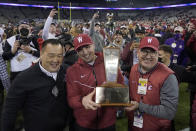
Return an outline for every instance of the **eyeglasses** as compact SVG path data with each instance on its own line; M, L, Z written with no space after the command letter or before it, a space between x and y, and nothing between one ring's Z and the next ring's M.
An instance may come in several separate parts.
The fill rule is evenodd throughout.
M152 50L148 50L144 49L143 51L141 48L141 54L144 58L145 57L148 55L152 56L150 57L155 57L157 55L157 51Z

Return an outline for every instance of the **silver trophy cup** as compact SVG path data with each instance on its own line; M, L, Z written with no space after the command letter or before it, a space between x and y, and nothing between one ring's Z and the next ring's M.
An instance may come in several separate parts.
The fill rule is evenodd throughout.
M117 82L118 73L119 65L120 49L117 47L105 47L103 50L104 58L104 62L106 79L106 83L103 84L97 87L96 88L96 95L95 97L96 103L102 104L100 105L104 106L128 106L130 105L129 100L129 87L125 85L118 83Z

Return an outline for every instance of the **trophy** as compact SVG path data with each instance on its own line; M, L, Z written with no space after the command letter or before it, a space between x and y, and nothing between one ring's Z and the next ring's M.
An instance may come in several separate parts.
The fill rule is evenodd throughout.
M106 17L108 21L106 23L106 27L105 25L106 29L106 32L108 32L109 36L112 37L114 33L115 29L115 22L113 22L112 18L113 20L113 13L107 13Z
M102 106L128 106L132 105L129 102L129 88L128 86L117 83L118 72L119 64L120 50L118 47L114 47L110 46L111 47L104 47L103 49L104 59L104 63L106 75L106 83L103 84L97 87L96 86L96 91L95 102L100 104Z

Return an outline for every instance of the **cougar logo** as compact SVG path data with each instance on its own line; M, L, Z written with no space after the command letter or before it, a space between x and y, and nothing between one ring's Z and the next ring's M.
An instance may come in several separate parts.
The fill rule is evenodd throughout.
M83 42L82 41L82 37L79 37L77 38L79 43Z
M148 42L149 43L153 42L152 41L152 38L150 39L149 37Z

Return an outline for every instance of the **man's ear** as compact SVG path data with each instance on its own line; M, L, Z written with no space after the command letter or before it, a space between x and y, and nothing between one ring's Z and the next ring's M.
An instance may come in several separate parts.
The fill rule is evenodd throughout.
M95 44L92 44L92 46L95 50Z
M43 53L43 51L40 51L40 59L42 59Z

